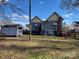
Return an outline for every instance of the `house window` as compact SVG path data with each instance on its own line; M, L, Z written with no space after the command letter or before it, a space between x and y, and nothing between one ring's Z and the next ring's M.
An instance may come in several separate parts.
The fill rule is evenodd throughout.
M22 31L19 31L19 33L22 33Z
M57 25L57 23L53 23L53 25Z
M57 30L57 25L53 25L53 29L56 30Z
M1 31L1 26L0 29Z
M22 28L23 27L19 27L17 28L21 30Z
M57 21L55 21L54 20L53 25L57 25Z
M35 26L38 26L38 24L35 24Z

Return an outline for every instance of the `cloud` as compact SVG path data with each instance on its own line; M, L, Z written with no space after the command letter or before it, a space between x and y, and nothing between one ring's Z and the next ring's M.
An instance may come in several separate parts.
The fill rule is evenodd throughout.
M63 15L63 17L68 18L74 14L72 13L67 14Z
M24 14L25 15L20 15L16 13L11 14L13 15L8 15L6 16L11 18L9 19L11 19L15 22L28 23L29 23L29 16ZM32 16L32 18L33 18L33 17Z
M5 0L7 2L10 0Z
M9 17L14 23L27 24L29 23L29 16L25 14L24 15L20 15L16 13L12 13L11 15L7 15L7 17ZM33 17L32 16L32 18L33 18Z
M19 24L19 22L23 23L27 22L28 24L29 20L29 16L24 14L25 15L20 15L16 13L11 13L13 14L9 15L6 16L14 22L18 22Z
M27 15L22 15L27 19L29 19L29 16Z
M13 17L15 17L20 16L16 13L14 13L10 16Z
M10 15L7 15L7 17L14 18L20 18L25 19L29 19L29 16L24 14L25 15L20 15L16 13L14 13ZM33 17L32 16L32 18L33 18Z
M41 20L45 20L47 19L43 19Z
M28 15L19 15L16 13L14 13L10 16L8 14L8 18L9 17L15 18L13 19L17 18L26 19L26 20L30 18L29 17Z
M39 4L41 5L45 3L44 1L40 1Z

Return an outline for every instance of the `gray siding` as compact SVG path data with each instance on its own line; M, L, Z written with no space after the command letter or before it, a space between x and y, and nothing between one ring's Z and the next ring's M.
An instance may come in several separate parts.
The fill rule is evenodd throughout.
M32 27L32 31L34 31L38 29L39 29L39 28L41 25L41 23L31 23Z
M46 31L47 35L57 35L57 22L52 21L48 21L46 27Z
M2 27L2 32L4 35L8 35L15 36L17 33L17 28L15 27Z

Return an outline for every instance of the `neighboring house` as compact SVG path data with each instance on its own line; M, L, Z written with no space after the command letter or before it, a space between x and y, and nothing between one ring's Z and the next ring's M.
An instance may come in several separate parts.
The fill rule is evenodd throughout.
M42 21L39 17L35 16L31 21L31 27L32 25L31 31L32 29L32 34L38 34L49 35L58 36L62 35L62 24L63 18L60 16L55 12L53 14L46 19L46 21Z
M40 18L36 16L31 20L31 26L32 34L40 34L41 30L41 26L42 22Z
M79 32L79 21L75 21L77 22L74 22L74 30L77 32Z
M73 25L69 32L71 38L79 39L79 21L77 21L73 22L72 26Z
M1 34L1 24L0 26L0 36Z
M3 25L1 28L1 33L3 33L3 36L18 36L22 35L22 26L19 24L10 24L6 25Z

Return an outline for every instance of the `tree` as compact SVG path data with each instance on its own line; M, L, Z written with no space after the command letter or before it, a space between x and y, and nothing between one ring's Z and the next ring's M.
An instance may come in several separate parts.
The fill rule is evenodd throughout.
M69 30L69 26L65 21L64 23L63 21L62 32L68 32Z
M60 6L62 9L66 9L71 11L72 10L78 11L79 13L79 0L61 0ZM74 35L75 37L76 39L76 34ZM64 29L65 29L65 28L64 27Z
M79 7L79 0L61 0L60 7L63 9L68 9L69 10L74 9L78 9Z

